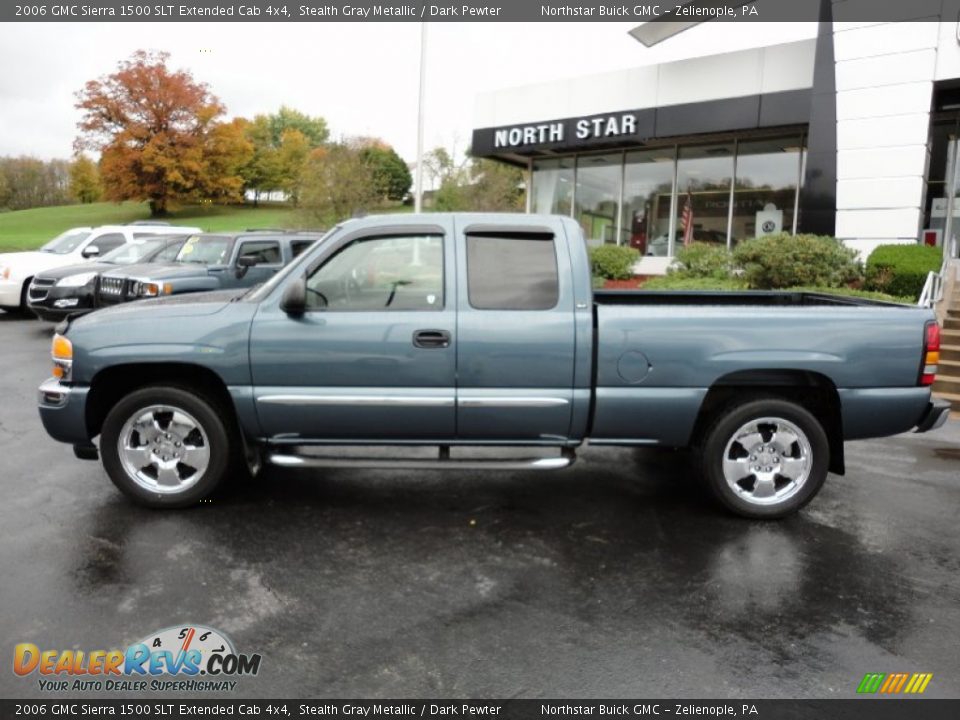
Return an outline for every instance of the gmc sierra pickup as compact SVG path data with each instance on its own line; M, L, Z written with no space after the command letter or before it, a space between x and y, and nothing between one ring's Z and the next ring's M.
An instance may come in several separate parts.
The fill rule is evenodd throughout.
M257 471L261 461L285 467L563 468L587 439L591 445L694 447L703 479L726 508L747 517L772 518L794 512L815 496L829 472L843 473L843 441L933 429L945 423L950 405L930 399L939 346L939 327L928 309L804 293L756 292L719 293L593 292L586 244L577 223L564 217L529 215L441 214L371 217L342 223L261 287L164 298L110 308L64 323L52 343L54 375L39 388L39 410L50 436L74 445L77 457L101 459L114 485L135 501L160 508L195 504L231 475ZM394 446L396 457L358 453L329 452L334 445ZM437 447L435 457L411 456L410 446ZM527 459L515 457L518 446L529 447Z

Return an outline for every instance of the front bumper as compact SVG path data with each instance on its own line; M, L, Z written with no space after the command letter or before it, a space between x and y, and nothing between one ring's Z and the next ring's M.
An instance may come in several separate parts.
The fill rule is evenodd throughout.
M951 403L945 400L937 398L932 398L926 410L918 423L916 430L917 433L927 432L938 428L945 424L949 416L951 409Z
M51 377L40 385L38 392L38 403L41 420L46 431L54 440L72 444L89 444L86 423L86 400L89 390L88 386L64 385L56 378Z
M35 315L44 320L57 322L71 315L88 313L94 309L94 297L92 287L87 286L83 287L64 288L53 286L48 289L44 288L46 294L40 299L33 298L33 289L28 295L28 307Z

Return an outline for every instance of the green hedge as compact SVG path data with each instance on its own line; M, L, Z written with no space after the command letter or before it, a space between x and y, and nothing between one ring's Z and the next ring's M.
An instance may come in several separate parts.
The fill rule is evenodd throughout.
M742 269L743 277L752 289L774 289L798 286L842 287L862 280L863 275L856 251L833 237L812 235L783 233L744 241L735 248L733 255L735 265Z
M722 279L716 278L689 278L676 275L670 275L648 279L642 286L642 290L713 291L732 291L749 289L743 279L729 278ZM799 286L779 290L783 292L808 292L830 294L890 302L895 302L911 304L913 300L908 297L898 297L883 293L845 288L839 288L808 286Z
M688 278L706 278L727 279L731 277L734 269L733 256L723 245L719 245L699 242L695 242L688 246L677 248L675 262L668 271L670 275Z
M676 274L650 278L639 289L646 290L743 290L747 289L745 281L734 278L706 278L686 277Z
M867 258L867 285L869 289L893 295L909 297L916 300L922 290L929 272L939 270L943 260L942 249L924 245L911 244L907 245L880 245Z
M634 277L633 267L639 258L639 251L630 247L608 244L590 249L590 259L593 275L606 279L617 280L625 280Z

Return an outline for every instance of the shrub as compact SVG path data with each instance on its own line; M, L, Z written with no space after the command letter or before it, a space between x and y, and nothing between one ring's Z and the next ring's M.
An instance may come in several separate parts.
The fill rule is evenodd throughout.
M737 246L733 254L735 263L743 269L743 277L752 289L769 289L805 286L840 287L862 279L862 270L855 250L847 247L833 237L810 235L792 235L784 233L744 241Z
M639 257L639 253L635 248L607 244L590 249L590 259L593 275L606 279L619 280L629 279L633 277L633 267Z
M675 262L668 272L672 275L689 278L715 278L720 279L729 278L733 272L733 256L725 246L707 243L695 242L688 246L677 248Z
M714 290L729 290L733 291L746 289L746 285L743 280L736 278L685 277L675 273L670 275L657 277L648 279L640 289L645 290L687 290L692 291L703 290L707 291Z
M908 245L880 245L867 258L867 288L893 295L912 297L915 301L922 290L929 272L939 270L943 259L941 248L912 244Z

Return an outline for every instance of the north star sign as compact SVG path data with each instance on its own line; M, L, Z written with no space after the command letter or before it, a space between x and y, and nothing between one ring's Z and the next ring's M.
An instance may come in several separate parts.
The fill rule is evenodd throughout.
M577 119L571 121L558 121L501 128L494 130L494 149L536 145L560 143L565 142L568 123L573 135L571 140L582 141L617 138L623 136L631 136L637 134L637 116L633 113L617 113L608 115Z

